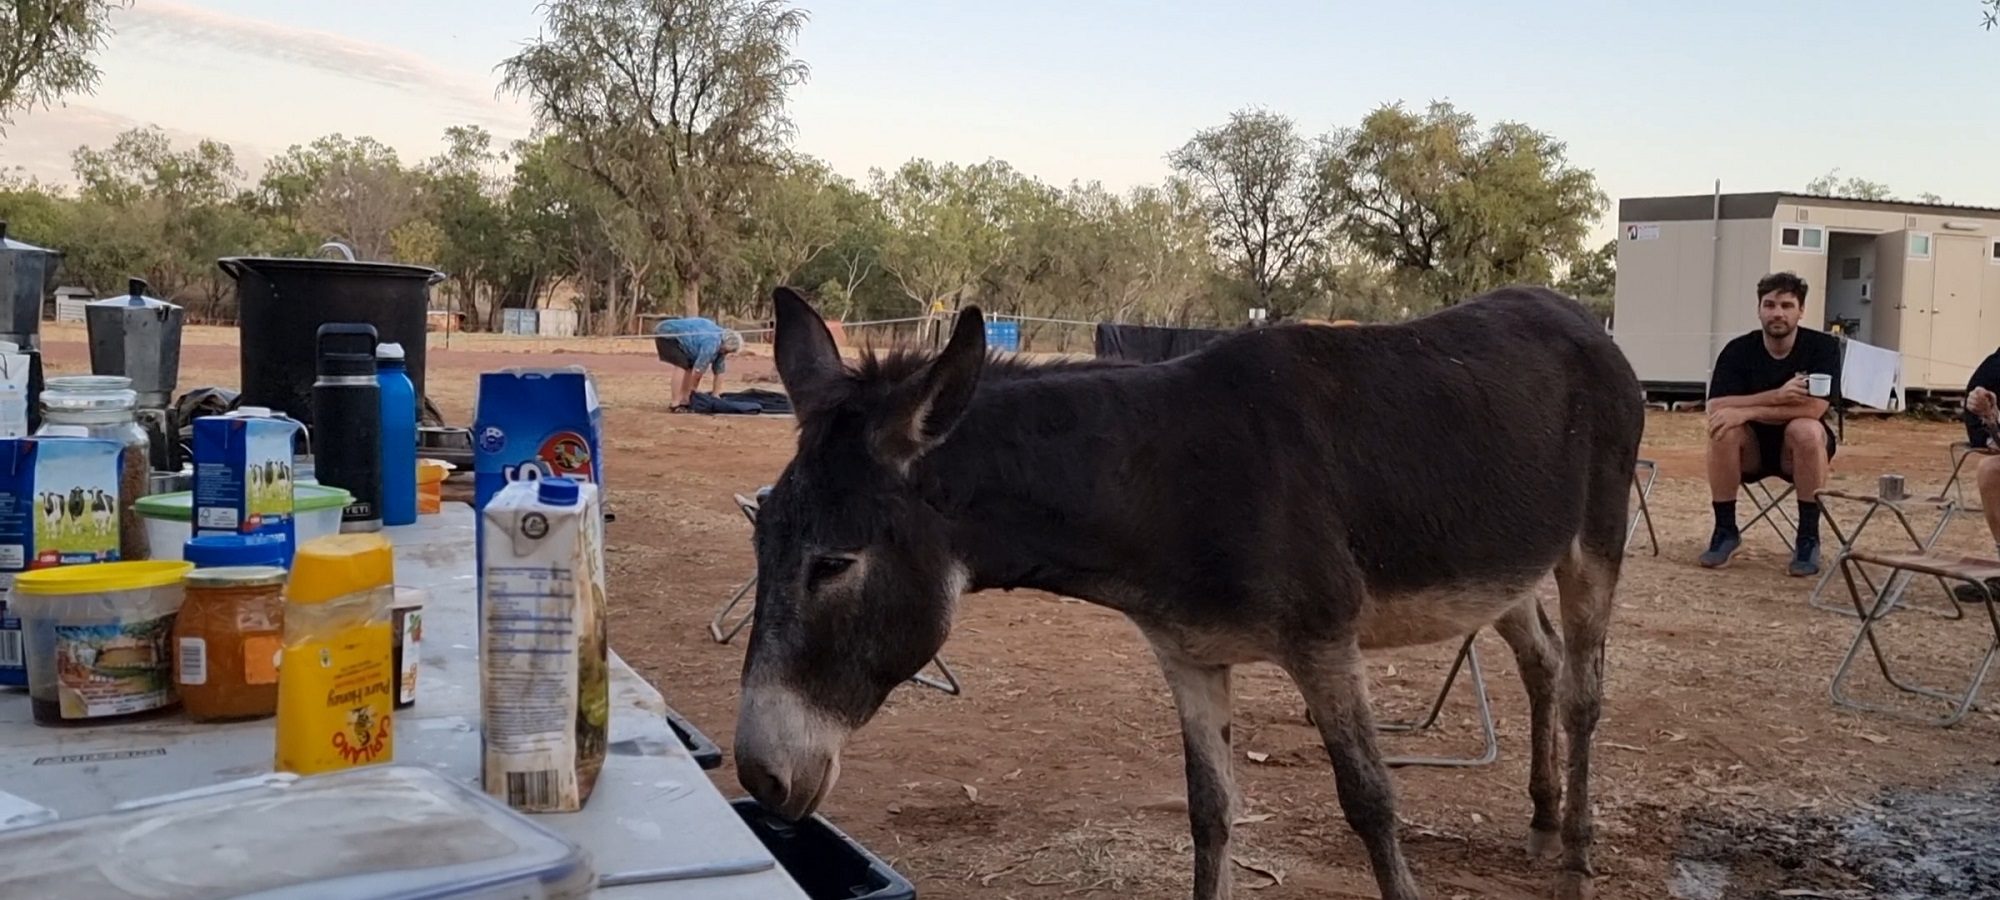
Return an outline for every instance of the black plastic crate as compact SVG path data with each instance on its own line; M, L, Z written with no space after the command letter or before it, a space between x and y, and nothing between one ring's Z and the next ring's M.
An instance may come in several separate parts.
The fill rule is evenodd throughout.
M672 708L668 708L666 716L668 723L703 770L711 770L719 767L723 760L722 752L718 745Z
M885 862L816 813L795 825L767 811L752 798L742 797L730 801L732 807L811 900L917 900L914 886Z

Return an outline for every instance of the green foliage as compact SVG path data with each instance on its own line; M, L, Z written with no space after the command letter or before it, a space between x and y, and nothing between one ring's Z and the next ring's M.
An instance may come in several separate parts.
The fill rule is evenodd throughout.
M1869 200L1891 200L1896 199L1887 185L1857 177L1842 178L1838 176L1838 167L1807 183L1803 193L1817 196Z
M123 0L14 0L0 4L0 137L4 135L12 113L50 105L71 94L93 90L101 73L90 57L111 31L106 21L111 11L129 5Z
M1388 267L1424 306L1453 304L1480 292L1509 283L1548 283L1563 261L1580 256L1588 232L1608 203L1590 172L1568 164L1563 143L1519 123L1501 122L1480 134L1473 116L1439 101L1420 114L1396 104L1376 109L1358 127L1341 131L1331 166L1345 205L1340 229L1348 242L1365 257Z
M1293 311L1300 295L1279 288L1313 257L1327 249L1339 211L1340 186L1331 179L1333 146L1326 136L1308 142L1288 117L1256 109L1234 113L1226 124L1201 131L1167 158L1177 174L1193 186L1211 228L1215 248L1231 271L1246 283L1257 306L1272 308L1274 316Z
M540 124L575 148L570 162L592 177L629 211L670 267L681 290L685 314L699 315L704 285L729 275L746 194L767 175L791 128L784 109L787 90L805 80L806 66L792 57L790 47L807 15L781 0L549 0L544 35L502 65L504 88L529 95Z

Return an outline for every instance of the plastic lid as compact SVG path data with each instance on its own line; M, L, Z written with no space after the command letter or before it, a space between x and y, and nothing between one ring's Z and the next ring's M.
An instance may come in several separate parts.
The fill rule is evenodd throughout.
M145 517L169 521L192 522L192 491L179 491L145 496L135 502L134 507ZM342 488L294 481L294 513L311 512L343 508L352 502L352 494ZM295 474L299 471L295 465Z
M182 557L200 569L251 566L286 566L290 560L291 547L287 540L266 538L254 540L242 535L214 534L194 537L184 543Z
M132 379L121 376L79 375L47 378L38 400L45 410L71 411L106 411L131 409L136 405L137 395L131 388Z
M185 575L185 582L189 587L222 588L279 585L286 581L288 573L284 568L273 566L227 566L210 568L198 568Z
M194 565L184 561L121 561L47 568L25 572L15 578L14 589L20 594L32 596L59 596L110 593L168 586L179 583Z
M300 604L318 604L375 588L392 586L394 579L393 547L389 540L378 532L334 533L300 544L295 556L286 593L288 602Z
M280 772L187 791L101 814L62 819L37 827L0 832L0 896L167 900L354 898L455 898L534 897L566 900L590 896L599 878L588 853L571 840L449 776L424 766L387 764L362 767L302 778Z
M543 504L555 506L571 506L578 502L580 490L576 481L566 477L551 477L538 480L538 500Z
M377 345L376 356L379 361L395 361L399 362L405 360L405 353L400 343L394 342L388 342Z

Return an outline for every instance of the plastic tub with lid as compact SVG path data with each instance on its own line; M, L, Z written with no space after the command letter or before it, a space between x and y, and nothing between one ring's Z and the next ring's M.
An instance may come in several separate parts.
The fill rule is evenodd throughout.
M193 513L191 492L184 491L143 497L135 506L147 526L153 558L177 560L182 558L183 546L190 538ZM295 503L295 531L294 546L299 546L316 537L339 532L341 511L353 498L345 489L315 484L296 483L294 491Z
M431 769L419 766L379 765L302 778L281 773L185 792L101 814L0 833L0 897L87 897L105 900L300 900L337 897L346 900L494 900L520 898L588 898L598 879L586 851L560 835Z
M179 706L173 678L172 628L184 598L183 579L193 564L168 561L131 561L44 568L17 575L10 601L20 617L25 646L31 711L37 723L56 725L95 724L161 713Z

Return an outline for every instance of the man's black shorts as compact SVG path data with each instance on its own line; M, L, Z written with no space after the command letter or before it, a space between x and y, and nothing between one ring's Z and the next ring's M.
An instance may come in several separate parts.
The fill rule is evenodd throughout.
M684 370L691 370L694 364L693 359L680 340L674 337L661 335L656 337L656 347L659 359Z
M1783 472L1782 464L1785 424L1753 422L1748 425L1751 434L1757 445L1757 465L1755 471L1743 474L1743 483L1750 483L1767 478L1775 477L1790 480ZM1823 419L1818 424L1824 430L1827 456L1830 461L1836 453L1838 441L1834 431Z

